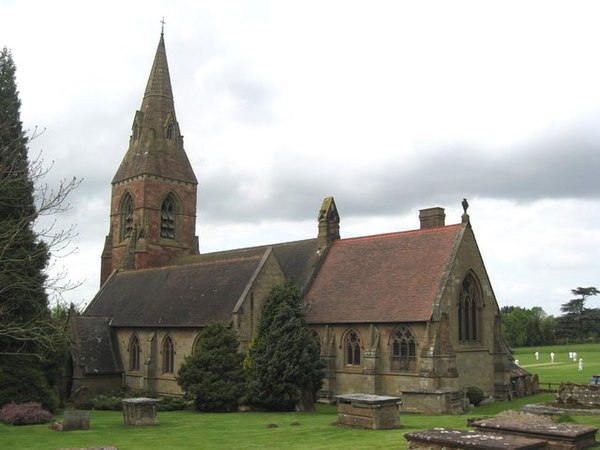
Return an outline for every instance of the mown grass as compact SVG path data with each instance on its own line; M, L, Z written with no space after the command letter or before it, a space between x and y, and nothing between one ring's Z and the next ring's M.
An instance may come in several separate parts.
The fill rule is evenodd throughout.
M554 398L554 394L540 394L507 402L493 402L476 408L465 415L452 415L430 416L419 414L402 414L401 419L402 429L378 431L343 428L336 426L337 412L334 406L319 405L316 413L278 413L252 412L229 414L211 414L188 411L162 412L158 414L159 425L151 427L126 427L121 412L91 411L91 429L86 431L54 432L46 425L18 427L0 424L0 448L27 450L109 446L116 446L119 450L156 449L303 449L406 449L405 433L434 427L466 428L467 417L489 417L508 409L518 410L522 406L529 403L549 402ZM523 367L539 375L541 382L572 381L586 383L592 374L600 373L600 344L578 345L515 349L515 356ZM598 426L600 422L599 416L573 416L576 423ZM576 351L584 360L584 371L578 372L576 363L567 361L569 351ZM550 364L549 354L552 350L556 353L555 364ZM534 355L535 350L540 351L540 359L536 361ZM278 425L272 428L268 425Z
M406 414L401 416L402 429L378 431L343 428L336 426L337 414L335 406L319 405L316 413L276 413L254 412L227 414L213 414L188 411L162 412L158 413L159 425L148 427L128 427L123 424L122 414L118 412L91 411L91 429L86 431L54 432L46 425L20 427L0 425L0 448L27 449L54 449L113 445L120 450L153 449L379 449L406 449L405 433L435 427L466 428L467 417L487 417L508 409L517 409L528 403L549 401L553 398L553 394L542 394L509 402L495 402L476 408L467 415L452 415L430 416L419 414ZM577 423L593 425L599 422L599 417L573 416ZM274 423L278 427L270 428Z

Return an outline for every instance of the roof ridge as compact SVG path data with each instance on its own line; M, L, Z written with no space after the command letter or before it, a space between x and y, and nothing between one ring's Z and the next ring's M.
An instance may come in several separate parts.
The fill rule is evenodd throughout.
M464 224L460 223L456 223L458 224L453 224L436 227L431 227L423 229L417 229L401 231L389 232L363 236L359 236L340 239L333 242L341 242L356 241L373 239L386 237L390 237L402 235L423 234L434 231L437 231L445 229L450 229L459 228Z

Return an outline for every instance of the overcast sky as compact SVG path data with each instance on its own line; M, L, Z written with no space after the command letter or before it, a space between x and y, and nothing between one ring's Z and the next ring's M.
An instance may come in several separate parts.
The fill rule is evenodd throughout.
M318 1L21 1L0 0L0 45L12 50L22 102L22 118L27 129L42 128L46 131L29 146L33 155L42 150L45 160L55 162L48 183L73 175L85 180L69 199L73 209L57 218L62 229L77 224L76 253L57 261L81 287L65 295L66 301L87 304L98 289L101 252L108 229L110 181L126 151L135 111L139 108L165 16L165 38L177 113L187 152L199 180L197 232L202 252L315 237L317 212L324 197L334 195L341 217L342 238L418 228L418 210L436 205L446 208L446 223L459 223L463 196L469 199L471 220L499 305L541 306L555 316L577 286L600 286L600 55L600 3L571 1ZM600 299L591 299L589 306L600 307Z

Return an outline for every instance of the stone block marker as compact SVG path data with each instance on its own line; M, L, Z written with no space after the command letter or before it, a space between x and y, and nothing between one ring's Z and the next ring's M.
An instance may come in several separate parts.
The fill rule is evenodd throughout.
M90 411L70 410L65 410L63 414L62 431L83 430L90 430Z
M482 450L528 450L547 449L547 442L543 440L527 438L519 436L503 436L495 434L478 432L473 431L441 428L435 428L418 432L406 433L405 437L408 442L408 449L435 450L475 449Z
M548 450L578 450L593 447L596 443L595 435L599 429L591 426L552 422L551 418L522 413L515 413L507 415L500 415L496 417L472 422L472 426L481 432L493 433L504 436L510 435L541 439L548 442Z
M127 425L136 426L157 425L156 416L156 404L160 402L160 399L156 399L141 397L137 398L122 399L124 423Z
M400 427L400 421L399 406L402 400L398 397L394 397L364 394L348 394L337 396L338 421L339 425L377 430L380 429L392 429Z

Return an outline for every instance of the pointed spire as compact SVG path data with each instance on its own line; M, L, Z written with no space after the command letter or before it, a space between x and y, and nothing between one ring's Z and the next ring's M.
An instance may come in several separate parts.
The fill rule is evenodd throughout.
M144 94L144 100L151 96L162 96L173 101L173 97L170 78L164 41L164 35L161 31L160 39L151 71ZM142 104L142 110L144 110L144 104Z
M176 118L174 101L164 40L164 34L161 30L159 42L144 94L140 110L136 112L135 116L128 150L122 162L113 179L113 184L141 175L153 175L165 178L197 184L197 180L183 147L183 138L180 133L179 125Z

